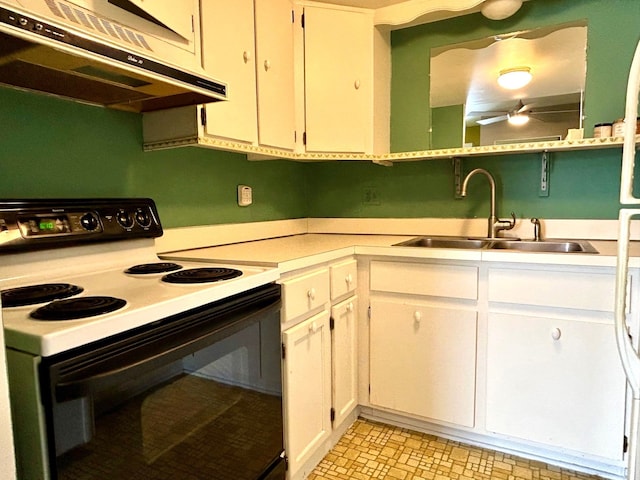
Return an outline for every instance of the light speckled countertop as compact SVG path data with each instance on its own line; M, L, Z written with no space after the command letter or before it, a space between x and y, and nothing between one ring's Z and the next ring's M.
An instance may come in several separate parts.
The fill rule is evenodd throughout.
M394 247L395 244L414 237L403 235L356 235L334 234L302 234L262 240L173 252L162 255L162 258L177 260L210 261L225 263L235 263L278 267L284 273L320 263L330 261L353 254L398 257L500 262L533 263L585 266L601 266L616 267L617 242L613 241L591 241L592 245L598 250L599 254L565 253L531 253L470 249L447 249L404 247ZM640 267L640 242L632 242L630 249L631 256L630 267Z

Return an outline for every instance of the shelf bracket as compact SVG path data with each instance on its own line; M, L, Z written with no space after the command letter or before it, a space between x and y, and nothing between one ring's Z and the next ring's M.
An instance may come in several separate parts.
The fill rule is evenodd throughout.
M539 197L549 197L550 166L550 161L549 154L547 151L543 151L541 158L541 169L539 191Z
M461 191L462 193L462 178L461 180L462 172L462 159L460 158L454 157L452 162L453 166L454 188L454 193L455 191L454 197L458 199L462 198Z

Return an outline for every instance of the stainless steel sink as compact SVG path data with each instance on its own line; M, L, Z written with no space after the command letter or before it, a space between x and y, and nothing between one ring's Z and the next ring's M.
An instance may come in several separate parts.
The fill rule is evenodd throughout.
M496 241L489 247L492 249L513 250L517 251L532 252L561 253L599 253L588 241L562 240L543 240L541 241L531 241L509 242Z
M393 245L396 246L423 247L430 248L446 248L473 249L486 248L491 244L491 240L487 239L478 239L463 237L455 237L443 236L441 237L433 236L427 237L418 237Z
M580 240L558 240L524 241L515 238L511 239L505 238L492 239L449 236L421 236L393 245L398 246L433 248L476 249L484 249L507 250L517 252L571 253L599 253L588 241Z

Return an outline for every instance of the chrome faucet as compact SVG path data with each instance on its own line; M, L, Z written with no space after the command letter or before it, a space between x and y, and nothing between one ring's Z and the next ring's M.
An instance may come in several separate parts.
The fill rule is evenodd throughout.
M480 168L476 168L467 174L462 184L461 192L460 193L461 197L466 197L467 193L467 186L470 179L472 177L476 174L482 174L486 176L490 185L490 215L488 219L488 223L487 238L498 238L499 231L504 230L509 230L514 228L516 220L515 214L511 212L512 220L500 220L496 215L496 204L495 200L496 196L496 188L495 181L491 173L484 169Z

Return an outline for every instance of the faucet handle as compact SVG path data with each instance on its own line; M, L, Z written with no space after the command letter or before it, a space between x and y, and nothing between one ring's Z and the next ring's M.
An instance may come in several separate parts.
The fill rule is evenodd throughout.
M516 223L516 217L514 212L511 212L511 219L509 220L505 220L497 219L494 225L494 232L496 233L502 230L510 230L514 228Z
M541 239L541 224L540 219L536 218L531 218L531 222L534 226L534 241L540 241Z

